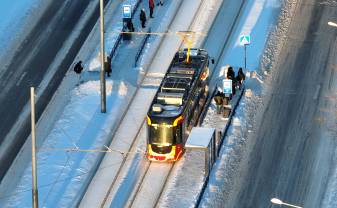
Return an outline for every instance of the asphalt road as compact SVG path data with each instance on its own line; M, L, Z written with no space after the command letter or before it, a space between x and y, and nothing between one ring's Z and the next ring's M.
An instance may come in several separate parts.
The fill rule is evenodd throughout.
M27 34L26 40L17 50L15 54L15 59L11 61L10 66L0 66L3 75L0 79L1 94L0 95L0 116L1 120L0 131L0 145L3 145L4 139L13 126L17 119L18 119L23 108L29 101L30 95L29 86L39 86L59 50L62 48L63 44L72 33L75 26L80 20L81 15L85 12L91 0L71 1L63 0L52 1L52 2L30 34ZM36 109L36 119L38 119L54 93L81 46L84 41L98 19L99 15L98 3L95 12L83 26L80 34L73 42L67 54L64 54L60 67L39 100L37 100ZM0 158L0 181L13 160L30 133L30 120L27 118L21 128L17 129L14 141L10 141L9 149L7 147L5 156Z
M337 2L321 0L301 0L297 8L288 32L285 44L282 49L276 66L273 70L272 86L269 91L269 98L261 112L258 130L252 139L256 140L254 148L250 155L249 164L244 182L235 200L235 207L271 207L270 198L277 197L285 202L310 208L324 207L323 200L327 190L327 186L330 172L335 166L332 159L337 145L336 114L336 107L337 38L337 28L333 28L327 25L328 21L337 20Z

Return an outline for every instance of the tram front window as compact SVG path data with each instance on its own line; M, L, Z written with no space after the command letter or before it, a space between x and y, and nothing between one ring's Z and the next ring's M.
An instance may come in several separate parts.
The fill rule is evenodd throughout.
M167 146L171 145L175 143L175 135L174 133L175 127L163 125L151 125L149 129L149 139L151 144L154 144L160 146Z

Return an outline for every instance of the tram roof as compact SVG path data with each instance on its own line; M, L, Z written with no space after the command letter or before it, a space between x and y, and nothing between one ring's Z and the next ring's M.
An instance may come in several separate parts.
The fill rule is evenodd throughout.
M181 114L184 107L185 102L188 98L191 88L196 77L198 77L204 61L208 58L207 52L201 49L191 49L190 55L190 59L189 63L186 63L187 48L185 50L177 52L164 78L163 79L152 104L149 112L152 116L167 117L172 117Z

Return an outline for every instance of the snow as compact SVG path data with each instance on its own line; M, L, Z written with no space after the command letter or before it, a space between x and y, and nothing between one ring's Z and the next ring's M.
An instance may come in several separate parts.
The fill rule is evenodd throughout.
M100 114L99 102L100 98L99 81L95 80L96 74L87 74L82 81L74 73L68 73L64 81L62 86L58 91L56 96L61 96L61 99L56 100L54 96L52 103L47 111L58 118L50 119L45 113L38 126L38 173L40 194L39 199L42 206L48 206L48 204L57 204L60 206L67 206L78 203L78 193L82 188L86 187L86 178L91 176L94 172L95 165L102 155L101 153L93 153L77 152L79 149L91 151L108 151L104 147L110 143L108 136L115 127L111 124L118 123L121 116L120 112L127 107L124 103L129 102L134 90L133 86L121 80L107 80L107 114ZM11 168L17 170L10 170L6 177L1 183L0 191L1 193L0 204L5 206L24 207L31 207L30 185L31 165L25 162L29 159L29 139L25 146L16 159L15 164L17 168ZM119 25L115 24L107 27L107 31L120 30ZM41 126L52 126L50 133L41 131ZM92 55L91 51L82 51L81 57L85 53ZM59 114L55 114L55 110L61 106L65 107L58 110ZM90 61L90 58L83 62L85 66ZM18 180L12 180L14 176ZM53 181L49 180L52 175ZM94 46L98 49L98 44ZM44 133L46 136L41 138ZM113 45L111 42L107 45ZM92 39L92 36L87 39ZM112 42L116 40L111 39Z
M269 0L259 0L257 1L247 1L243 11L242 17L229 43L229 48L224 55L221 60L223 67L227 64L233 66L236 71L238 66L244 66L244 52L243 47L239 45L239 41L238 37L241 35L251 35L251 44L247 46L247 72L246 70L247 79L245 83L246 89L246 93L241 100L239 105L233 118L232 124L229 129L226 137L219 157L210 175L209 182L201 202L201 207L220 207L226 202L228 207L234 207L234 205L229 203L231 195L243 182L241 182L237 170L245 155L245 153L252 141L247 140L247 132L252 132L252 119L259 103L261 98L263 79L261 75L260 62L262 56L263 58L266 41L275 23L281 5L279 1ZM212 122L206 120L206 123Z
M146 132L143 124L146 113L143 106L149 106L156 90L174 53L182 45L178 37L151 37L143 52L137 67L119 68L120 61L113 68L114 78L107 79L107 114L100 114L100 86L97 72L100 68L99 55L98 38L98 32L92 32L76 59L83 59L85 71L80 78L70 71L66 76L60 88L39 123L39 130L44 137L39 139L38 166L38 181L40 206L70 207L78 205L81 194L88 185L88 190L81 203L81 207L98 207L103 200L105 207L156 205L159 194L153 190L159 190L168 181L159 202L161 207L192 207L204 182L204 176L202 159L205 155L196 151L187 154L171 168L172 164L149 163L144 157ZM279 51L286 27L295 4L274 0L248 0L242 8L239 23L232 32L226 31L231 37L226 51L218 61L218 66L243 66L243 47L239 45L238 37L243 34L251 34L252 42L247 48L246 91L236 111L218 159L212 171L200 207L222 207L242 184L237 171L240 164L245 166L247 151L254 141L248 140L248 135L255 131L254 117L262 98L262 88ZM178 17L172 26L170 21L176 14L179 7L189 7L188 11L195 11L200 7L205 7L204 12L195 17L191 27L195 31L202 33L211 27L211 23L222 1L215 0L199 1L200 5L191 0L166 2L163 7L156 7L156 11L167 9L147 24L152 23L156 31L173 31L186 30L192 18L188 12ZM6 207L31 207L31 164L27 163L29 156L29 141L15 161L15 165L0 185L0 205ZM0 23L0 31L8 31L0 34L1 51L6 51L10 44L21 31L8 26L13 25L20 28L35 9L48 5L36 0L26 0L11 2L4 0L0 4ZM116 31L120 31L121 25L119 14L112 15L110 11L106 11L107 16L106 51L110 51L117 37ZM336 207L336 185L337 167L332 167L329 175L330 179L324 201L324 207ZM121 56L128 57L134 45L130 44L122 48ZM240 8L240 1L234 1L227 7L234 11ZM196 46L206 44L202 35L196 38ZM103 156L103 152L107 152L95 176L96 166ZM220 52L213 48L208 51L212 57ZM213 102L208 112L215 114L215 107ZM286 25L276 25L277 16ZM159 47L170 48L170 51L157 51ZM337 161L337 150L332 160ZM116 181L112 190L110 181ZM125 161L120 175L118 170ZM286 4L279 17L280 8ZM205 120L208 124L213 125L211 120ZM115 60L122 60L122 57L115 57ZM125 60L131 66L133 61ZM108 198L102 199L108 191ZM230 24L231 18L224 19ZM156 61L150 65L155 55ZM136 0L129 1L133 6ZM97 24L93 31L99 30ZM227 207L235 207L232 203ZM141 127L140 132L134 131ZM93 182L88 181L93 176ZM134 42L140 41L139 37ZM188 195L192 197L180 197Z
M168 180L169 181L166 186L164 190L161 198L159 202L159 207L195 207L194 205L198 197L200 191L205 181L205 172L206 174L205 165L205 150L190 149L186 151L186 152L183 158L175 164L171 174Z
M196 127L194 128L193 128L185 145L186 148L207 148L210 144L210 142L215 131L215 129L211 128L206 128Z
M6 62L13 57L12 56L15 51L12 49L17 47L20 42L23 41L24 36L21 34L28 33L37 22L39 18L48 6L52 0L43 0L45 1L37 0L22 0L18 1L2 0L0 3L0 12L1 16L0 21L0 31L2 31L0 34L0 59L3 65L8 63Z

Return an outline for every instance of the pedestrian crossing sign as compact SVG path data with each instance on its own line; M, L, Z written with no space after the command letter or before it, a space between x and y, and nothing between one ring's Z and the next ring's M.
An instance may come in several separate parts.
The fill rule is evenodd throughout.
M251 39L250 35L241 35L239 39L240 41L240 45L249 45L251 41Z
M131 5L123 5L123 18L131 18Z

